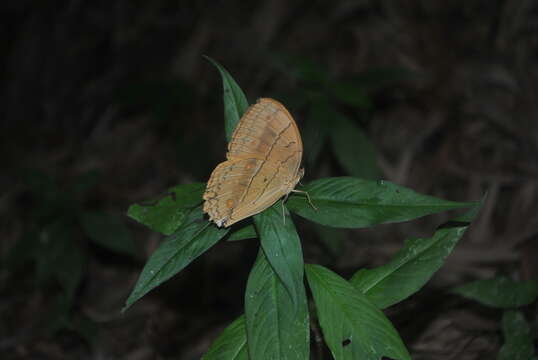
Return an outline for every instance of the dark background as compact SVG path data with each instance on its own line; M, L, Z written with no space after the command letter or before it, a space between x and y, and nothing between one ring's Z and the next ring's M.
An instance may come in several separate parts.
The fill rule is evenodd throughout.
M530 0L400 1L75 1L68 1L7 1L2 3L0 128L1 134L0 256L6 260L25 236L43 239L52 224L75 208L118 216L128 227L137 249L135 256L123 255L87 240L86 234L75 225L69 235L81 246L86 260L72 302L56 313L61 286L55 281L40 281L40 272L47 268L37 256L0 270L0 354L6 359L197 359L227 324L242 312L242 293L257 250L257 240L220 243L178 275L140 301L123 315L119 312L146 260L163 238L124 216L130 204L163 195L170 186L196 181L205 182L215 165L225 158L221 80L217 71L202 55L210 55L228 69L252 102L260 96L277 98L289 108L303 132L306 158L319 150L319 154L305 161L306 180L349 173L333 150L334 139L319 142L321 129L312 126L320 102L327 102L363 130L376 149L375 160L383 178L428 194L458 201L479 200L487 190L487 200L479 218L438 273L420 293L387 311L415 359L493 359L502 341L499 324L501 314L447 293L452 286L502 273L524 280L537 276L538 239L538 3ZM326 231L297 218L306 261L325 265L347 277L357 269L385 264L409 236L429 236L449 215L442 214L403 224L378 226L373 229ZM327 92L319 77L352 85L346 100ZM59 317L69 319L64 325L50 326Z

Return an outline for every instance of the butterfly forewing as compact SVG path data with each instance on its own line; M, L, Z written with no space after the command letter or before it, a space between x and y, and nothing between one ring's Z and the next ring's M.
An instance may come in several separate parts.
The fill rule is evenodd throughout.
M293 151L301 152L299 156L301 158L303 149L301 138L295 122L285 107L277 101L266 98L262 98L254 105L249 107L241 119L232 135L232 139L229 143L227 157L228 159L241 158L252 158L250 157L265 159L274 158L273 151L279 149L284 149L288 152Z

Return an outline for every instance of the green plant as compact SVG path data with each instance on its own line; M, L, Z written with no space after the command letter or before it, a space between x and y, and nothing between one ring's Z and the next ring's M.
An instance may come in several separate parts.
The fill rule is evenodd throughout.
M86 272L86 268L90 255L88 248L91 243L117 253L131 256L135 256L135 248L129 231L120 216L85 209L86 198L90 189L98 183L99 177L96 172L90 171L74 179L73 183L66 186L60 186L55 178L43 172L34 170L21 173L21 181L26 192L27 211L23 214L24 231L4 260L2 266L8 269L14 282L20 286L26 286L26 274L30 274L33 279L32 290L36 287L48 295L51 304L43 313L43 317L39 321L43 331L50 334L60 330L70 330L76 332L90 342L94 340L98 326L93 321L74 309L78 290ZM28 268L33 271L27 273Z
M497 358L499 360L529 360L537 358L534 349L533 339L537 334L533 335L531 327L525 319L524 315L520 308L534 303L538 298L538 280L516 281L504 276L500 276L492 279L480 280L465 284L454 289L455 293L489 307L503 310L502 321L502 330L504 339L504 343L499 352Z
M170 278L224 237L234 240L258 237L261 244L257 258L249 276L245 296L245 314L233 322L212 345L203 359L308 359L310 350L310 317L304 281L305 274L313 296L317 315L325 340L335 359L380 359L385 356L395 359L410 359L410 355L396 330L383 313L382 309L401 301L420 289L441 265L465 231L481 205L476 202L454 202L423 195L401 186L385 181L366 180L352 177L318 179L299 188L308 192L317 209L313 209L304 196L291 195L286 203L284 222L280 202L254 216L254 224L221 229L203 219L201 205L205 184L197 183L177 186L169 190L170 195L149 206L132 205L127 214L134 219L168 236L149 259L125 305L125 310L144 295ZM392 261L378 268L360 270L348 281L325 267L303 262L301 243L289 211L316 223L337 228L362 228L384 223L406 221L430 214L464 207L474 207L469 213L439 227L431 238L409 239ZM211 60L219 70L223 80L226 135L228 139L248 103L241 89L225 69Z
M376 148L364 132L371 122L374 99L378 91L415 75L407 69L384 67L370 69L358 74L347 74L342 80L331 76L327 68L307 58L299 56L281 55L275 59L281 71L289 74L292 81L299 82L304 91L299 93L285 94L282 98L289 99L291 103L299 104L305 107L309 115L302 132L305 150L304 158L310 174L327 165L329 157L324 154L332 154L341 168L349 175L366 179L381 179L381 173L376 160Z

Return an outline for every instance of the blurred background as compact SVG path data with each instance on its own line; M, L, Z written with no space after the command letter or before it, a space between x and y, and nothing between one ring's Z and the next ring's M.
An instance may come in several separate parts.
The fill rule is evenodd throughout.
M273 97L284 103L297 120L305 146L305 183L320 177L349 175L373 179L386 179L426 194L457 201L477 200L489 193L481 214L436 276L418 294L387 311L415 359L481 359L494 357L501 343L499 314L447 293L454 285L503 273L522 280L538 277L538 3L530 0L377 1L170 1L21 1L9 0L2 3L0 128L2 171L0 175L0 353L4 359L197 359L230 321L241 315L247 275L256 255L258 240L222 241L180 273L123 313L119 313L145 262L163 238L126 217L128 206L163 196L172 185L206 181L215 165L224 159L226 147L223 123L222 84L217 70L202 55L208 55L222 64L242 87L251 103L259 97ZM359 268L384 265L409 237L427 237L452 214L439 214L408 223L377 226L371 229L343 230L323 228L296 217L307 263L321 263L347 277Z

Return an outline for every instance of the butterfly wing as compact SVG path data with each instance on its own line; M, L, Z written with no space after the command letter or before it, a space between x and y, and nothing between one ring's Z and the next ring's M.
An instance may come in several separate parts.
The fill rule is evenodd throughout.
M267 161L262 164L259 172L253 178L251 185L245 193L243 199L233 211L230 220L226 222L225 226L228 226L240 220L256 214L271 206L283 196L289 193L295 186L303 174L297 174L294 178L290 179L286 176L282 176L280 171L284 169L283 164Z
M207 185L203 198L205 200L203 211L209 214L210 220L214 221L218 226L225 224L232 218L232 214L239 204L251 185L252 180L255 174L264 162L258 159L240 159L238 160L228 160L219 164L212 173Z
M227 159L246 158L256 158L264 160L272 158L274 151L278 151L291 154L298 155L299 163L295 172L298 170L302 155L303 147L299 131L297 126L291 115L281 103L275 100L267 98L261 98L255 104L248 108L238 124L232 135L232 138L228 146Z
M303 150L300 136L297 126L289 113L282 104L274 100L265 98L261 99L247 110L235 129L228 147L227 160L217 166L210 177L204 197L204 210L218 226L228 226L247 217L260 212L270 206L281 197L291 191L299 180L301 175L299 169Z

